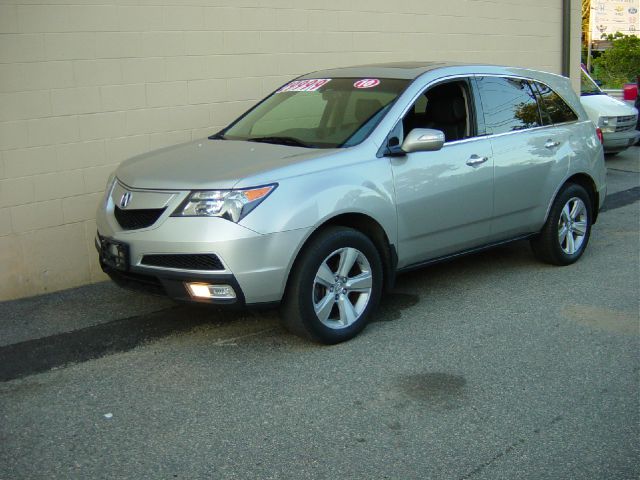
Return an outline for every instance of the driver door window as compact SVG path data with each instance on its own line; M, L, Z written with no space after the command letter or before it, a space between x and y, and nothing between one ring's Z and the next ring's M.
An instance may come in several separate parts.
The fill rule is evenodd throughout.
M439 130L444 133L446 142L452 142L475 136L475 131L472 110L470 106L470 96L467 81L456 81L437 85L431 88L419 97L403 119L402 124L405 134L416 128L426 128Z

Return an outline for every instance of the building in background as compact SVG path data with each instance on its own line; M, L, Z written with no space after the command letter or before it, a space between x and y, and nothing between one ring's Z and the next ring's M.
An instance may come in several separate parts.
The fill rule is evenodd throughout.
M590 32L594 50L602 50L608 47L610 43L603 39L603 36L619 32L625 35L629 35L640 36L640 0L591 0L591 11Z
M94 246L95 226L94 215L108 176L123 159L149 150L204 137L216 131L278 86L304 72L331 67L389 61L442 60L518 65L560 73L566 70L579 85L581 6L579 0L493 0L489 2L473 0L428 1L344 0L103 0L95 3L84 0L4 0L0 6L0 301L103 280Z

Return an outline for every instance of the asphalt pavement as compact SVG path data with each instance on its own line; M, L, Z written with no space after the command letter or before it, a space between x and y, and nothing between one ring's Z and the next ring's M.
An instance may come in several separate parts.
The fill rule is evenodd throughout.
M631 479L640 478L640 232L640 147L607 159L609 191L605 207L593 231L588 249L579 263L562 268L539 264L524 241L401 276L394 291L385 297L373 323L355 340L330 347L304 342L281 329L275 311L228 311L175 304L168 300L124 291L107 282L43 296L0 303L0 479L72 478L356 479Z

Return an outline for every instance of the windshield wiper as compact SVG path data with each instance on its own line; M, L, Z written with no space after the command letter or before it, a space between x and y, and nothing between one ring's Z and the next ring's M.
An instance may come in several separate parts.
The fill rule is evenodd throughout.
M225 140L224 134L222 132L218 132L208 137L208 139Z
M292 137L276 136L267 136L263 137L256 137L247 139L246 141L268 143L285 145L290 146L298 146L308 148L318 148L314 145L308 144L301 141L297 139Z

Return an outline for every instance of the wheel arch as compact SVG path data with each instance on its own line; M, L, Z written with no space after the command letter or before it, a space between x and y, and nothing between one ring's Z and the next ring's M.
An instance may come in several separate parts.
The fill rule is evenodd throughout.
M582 186L586 191L589 196L589 199L591 203L593 215L592 224L595 224L599 213L600 197L595 182L591 176L585 173L576 173L567 178L556 190L548 204L544 219L545 223L551 211L552 206L560 192L569 184L576 184Z
M591 203L593 215L592 224L596 223L599 212L600 198L596 185L592 177L584 173L577 173L570 177L564 182L563 187L571 183L580 185L587 191Z
M320 234L329 227L334 227L339 226L353 229L358 231L368 237L373 243L379 253L383 268L383 288L386 290L392 288L395 283L397 260L397 253L395 247L390 241L386 232L379 222L367 214L356 212L342 213L328 219L316 227L313 231L304 241L298 250L289 270L286 281L285 288L285 295L288 288L289 282L293 271L298 261L308 245Z

